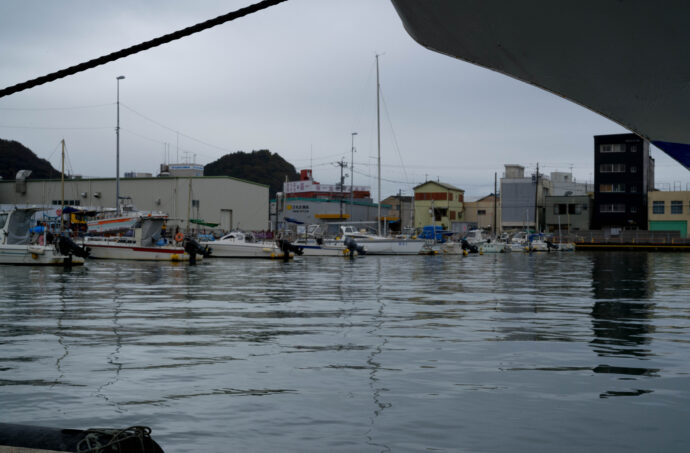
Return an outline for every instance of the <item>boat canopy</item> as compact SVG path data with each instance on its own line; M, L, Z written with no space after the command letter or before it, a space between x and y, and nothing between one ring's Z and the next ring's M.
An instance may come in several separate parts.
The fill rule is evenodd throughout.
M207 222L202 219L190 219L189 222L195 224L206 226L213 228L217 227L220 224L218 223Z

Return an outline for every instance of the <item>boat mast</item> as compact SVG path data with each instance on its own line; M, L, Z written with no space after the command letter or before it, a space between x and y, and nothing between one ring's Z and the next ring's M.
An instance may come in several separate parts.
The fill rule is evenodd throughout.
M61 161L61 198L60 231L61 235L64 230L64 211L65 207L64 196L64 171L65 149L65 142L63 138L61 141L62 148Z
M380 237L381 233L381 151L380 128L380 94L379 71L378 54L376 54L376 77L377 91L376 95L377 103L377 145L378 155L377 162L378 184L377 221L377 232Z
M119 217L121 211L120 208L120 190L119 192L120 184L120 112L119 89L119 81L125 79L125 76L121 75L116 77L117 83L117 113L116 136L116 215Z

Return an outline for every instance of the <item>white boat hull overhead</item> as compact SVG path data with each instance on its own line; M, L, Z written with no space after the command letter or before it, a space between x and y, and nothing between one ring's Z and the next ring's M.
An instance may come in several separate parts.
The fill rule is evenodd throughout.
M69 262L74 265L79 265L84 263L84 259L73 255L70 262L69 257L61 254L52 246L28 245L3 245L0 249L0 264L29 265L63 265Z
M432 50L488 68L545 89L601 114L648 140L685 166L690 168L690 94L688 86L690 71L690 29L688 22L690 3L683 1L653 2L648 0L569 2L546 0L519 2L464 0L392 0L407 32L420 44Z

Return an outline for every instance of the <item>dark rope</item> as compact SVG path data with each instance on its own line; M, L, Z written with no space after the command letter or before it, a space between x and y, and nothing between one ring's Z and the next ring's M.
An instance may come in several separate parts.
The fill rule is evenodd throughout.
M140 52L193 34L276 5L288 0L265 0L258 3L186 28L130 47L62 70L0 90L0 98L21 91L31 88L69 76Z

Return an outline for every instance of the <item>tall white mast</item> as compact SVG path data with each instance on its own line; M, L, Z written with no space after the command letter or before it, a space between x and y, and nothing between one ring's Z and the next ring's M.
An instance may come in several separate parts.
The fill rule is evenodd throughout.
M377 231L378 235L381 235L381 151L380 128L380 99L379 101L380 92L378 54L376 54L377 96L377 142L378 156L377 160L378 176L378 187L377 194L378 192L377 215Z

